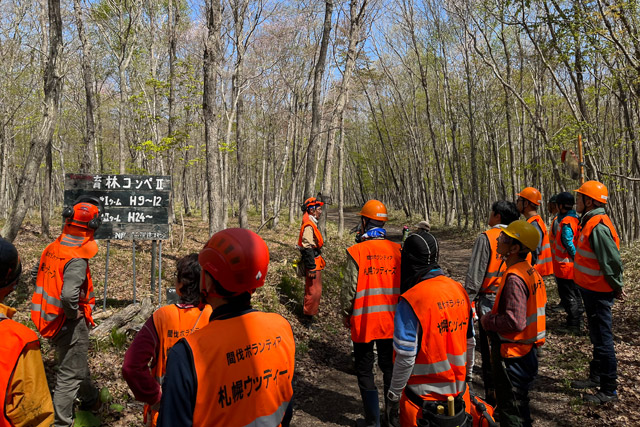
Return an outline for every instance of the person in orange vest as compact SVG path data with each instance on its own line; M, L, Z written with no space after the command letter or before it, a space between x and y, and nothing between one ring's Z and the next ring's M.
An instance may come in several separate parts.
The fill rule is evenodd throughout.
M539 191L532 187L525 187L517 196L516 206L521 214L525 217L526 221L534 225L540 236L540 240L535 251L531 251L531 263L542 276L553 275L552 253L547 228L542 218L537 212L538 207L541 203L541 195Z
M623 300L626 296L623 287L623 267L619 251L620 239L614 226L604 208L608 201L608 191L605 185L597 181L587 181L577 191L577 210L580 214L578 235L576 241L576 254L574 260L574 281L578 286L582 296L587 317L590 340L593 346L592 360L589 365L590 376L585 380L572 381L571 387L579 389L600 387L596 394L585 394L584 400L591 403L600 404L618 400L617 389L617 365L612 328L612 307L615 299Z
M357 243L347 249L347 264L341 291L341 307L345 327L350 328L355 360L355 369L364 409L365 418L358 421L359 425L380 427L380 413L378 393L374 380L373 368L374 362L374 345L377 351L378 365L383 374L385 396L389 387L393 368L393 321L396 306L400 292L400 245L386 239L384 224L388 220L386 206L378 200L370 200L365 203L360 212L360 226L357 236Z
M293 395L292 383L295 360L295 343L291 326L280 314L260 312L251 306L251 296L256 289L264 285L269 263L269 251L263 239L251 230L235 228L223 230L214 234L199 254L199 262L202 269L200 289L203 296L213 309L209 324L176 343L169 353L158 422L158 426L288 426L292 415L291 402Z
M425 230L418 230L406 239L402 252L401 295L395 312L393 345L396 353L391 383L387 396L387 417L391 426L410 427L420 425L438 426L442 425L471 426L469 389L466 383L467 340L473 335L470 301L466 292L460 283L444 275L438 263L439 255L438 243L434 236ZM447 402L449 397L453 397L454 415L450 416ZM438 405L444 409L444 415L438 411Z
M209 305L201 304L200 291L200 283L201 270L198 260L198 253L193 253L178 260L175 288L181 302L162 307L155 311L136 335L125 355L122 370L123 376L137 400L145 402L144 413L144 423L148 426L156 426L161 397L161 386L166 370L166 360L170 349L178 340L207 325L212 311Z
M573 279L574 275L574 260L576 251L574 243L574 238L577 234L579 220L576 212L573 208L576 199L570 192L561 192L557 196L559 211L556 221L557 225L554 235L555 244L552 245L554 252L553 267L562 306L567 315L565 327L569 333L580 334L582 330L584 309L580 292Z
M520 215L514 203L502 200L492 203L488 224L490 228L479 235L474 244L464 285L470 300L475 303L476 312L479 318L492 310L500 281L503 273L506 269L506 265L503 261L501 255L497 253L497 239L502 229L517 219ZM473 356L475 347L479 345L481 356L482 378L485 390L485 398L489 404L495 405L495 389L491 372L490 349L486 332L479 323L477 339L471 338L468 350L467 381L472 381Z
M539 233L533 225L523 220L516 220L501 231L498 241L497 251L505 261L507 268L503 275L492 311L479 319L483 327L488 333L491 344L492 371L496 388L497 406L501 426L531 426L533 421L530 413L528 392L538 372L538 361L537 348L544 344L546 331L545 305L547 300L544 282L537 270L527 261L527 256L530 251L535 251L539 243Z
M302 206L302 211L304 212L297 245L300 251L305 270L305 288L303 308L304 322L307 326L311 325L314 317L318 314L320 301L322 292L322 271L325 266L325 261L321 254L321 249L323 245L323 238L317 226L320 217L322 213L324 203L313 197L306 199Z
M94 290L88 261L98 253L98 246L94 238L94 233L101 223L101 203L96 197L82 196L70 206L65 208L62 213L65 221L62 233L57 239L46 247L41 256L36 283L36 289L32 297L31 318L42 337L50 339L57 352L58 367L53 399L55 414L55 426L72 426L74 411L74 400L78 397L81 403L81 409L93 409L100 404L98 392L91 379L88 365L89 337L89 326L95 326L92 316L92 310L95 304Z
M3 303L5 298L14 290L22 271L21 261L15 246L7 240L0 238L0 352L2 356L0 360L0 402L2 402L0 417L0 426L38 426L49 427L54 421L54 411L43 364L38 337L31 329L11 319L17 311Z

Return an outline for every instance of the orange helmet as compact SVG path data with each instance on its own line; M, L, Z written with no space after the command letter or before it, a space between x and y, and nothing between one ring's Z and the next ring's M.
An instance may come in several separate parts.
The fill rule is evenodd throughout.
M608 190L606 186L600 182L592 180L588 181L581 185L579 189L575 190L577 192L585 195L593 199L598 202L606 204L608 200Z
M360 215L368 218L384 222L388 220L387 210L384 204L377 200L373 199L366 202L360 211Z
M68 207L63 210L62 214L65 219L65 225L71 225L91 230L95 230L99 228L102 222L100 206L95 204L90 201L82 201L78 203L74 203L73 207Z
M540 205L542 200L540 191L532 187L525 187L521 192L516 195L523 198L527 200L536 205Z
M309 208L314 208L318 206L323 206L324 204L323 202L314 197L309 197L311 198L306 199L302 205L302 210L303 212L307 212Z
M199 253L198 260L202 268L202 275L206 271L227 291L233 296L239 295L245 292L251 292L264 285L269 263L269 250L263 239L251 230L239 228L230 228L215 233ZM200 289L210 294L215 294L214 289L205 289L205 281L201 280Z

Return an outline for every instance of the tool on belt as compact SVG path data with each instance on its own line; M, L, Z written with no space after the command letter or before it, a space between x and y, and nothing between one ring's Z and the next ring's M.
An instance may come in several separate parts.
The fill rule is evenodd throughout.
M451 396L447 401L426 401L416 394L408 386L404 390L405 394L410 401L422 409L422 417L417 420L418 427L472 427L472 418L470 414L465 411L465 403L463 397L466 391L466 384L465 389L456 396ZM442 413L444 408L446 408L446 414Z

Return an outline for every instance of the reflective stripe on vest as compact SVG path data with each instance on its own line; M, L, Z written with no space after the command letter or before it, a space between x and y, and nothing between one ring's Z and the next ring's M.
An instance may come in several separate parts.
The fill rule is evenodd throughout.
M558 226L558 230L555 235L554 254L553 264L554 274L557 278L573 280L574 274L574 262L570 257L562 241L562 231L564 226L570 227L573 233L574 239L577 235L578 219L572 216L566 215L560 222Z
M14 370L19 358L25 347L31 343L38 343L38 337L33 331L21 324L7 318L4 318L0 320L0 353L3 357L0 357L0 402L2 402L2 409L0 412L0 426L13 426L12 422L6 417L5 405L6 399L6 393L9 388L9 382L14 374ZM16 378L19 381L24 378Z
M459 282L442 275L421 282L401 295L412 308L418 319L423 333L413 369L407 385L413 392L425 400L446 400L448 396L456 396L465 389L467 338L469 325L470 305L467 293Z
M501 228L495 227L484 232L489 241L491 253L490 254L489 262L479 293L494 294L497 292L501 277L506 268L506 264L502 260L501 256L497 252L497 239L501 232Z
M607 282L604 275L600 269L600 265L590 243L590 236L593 230L598 224L602 224L608 228L618 249L620 248L620 240L616 230L610 219L607 215L594 215L581 228L576 243L576 254L574 262L574 280L576 284L586 289L597 292L612 292L612 288Z
M41 335L46 338L52 338L62 326L66 318L61 299L64 271L66 264L73 259L73 251L64 247L63 241L68 242L75 236L63 234L46 247L41 256L36 283L36 288L31 301L31 318ZM85 282L81 286L78 305L88 323L93 324L92 311L95 304L95 297L90 270L87 263ZM81 243L85 238L78 238ZM76 246L72 249L77 249L77 242Z
M546 226L543 221L540 215L534 215L526 221L530 223L536 222L542 232L540 247L540 252L536 263L535 268L541 276L544 276L553 274L553 265L551 247L549 240L549 237Z
M185 338L191 350L198 385L193 420L193 426L275 426L279 424L293 395L292 382L295 360L295 345L291 325L279 314L254 311L226 319L217 319Z
M305 212L303 216L301 227L300 229L298 242L297 244L298 248L302 248L302 239L305 227L310 226L313 230L314 238L316 245L313 247L319 249L323 247L323 239L322 235L317 227L316 223L310 218L308 213ZM326 264L322 256L320 255L315 257L315 270L319 271L324 269Z
M400 245L385 239L365 240L346 249L358 266L358 278L350 325L352 342L364 343L379 339L391 339L393 335L393 324L396 306L400 293L400 264L401 258Z
M501 355L505 358L525 356L531 349L534 344L537 347L543 345L545 341L546 331L546 324L545 307L547 299L545 286L541 276L528 262L523 261L515 264L508 268L503 277L503 281L497 294L495 302L492 310L492 314L499 314L500 298L504 289L504 284L510 274L518 276L526 284L528 292L526 318L526 325L523 331L517 332L498 334L500 338L503 342L501 346Z
M210 305L205 305L202 311L200 308L191 306L183 308L175 304L171 304L160 308L153 313L153 321L159 341L158 352L155 357L155 364L151 369L152 374L157 383L162 385L166 371L166 363L169 351L179 340L202 328L208 324L212 310ZM146 421L144 422L154 427L157 421L157 411L152 410L148 404L145 404L144 412Z

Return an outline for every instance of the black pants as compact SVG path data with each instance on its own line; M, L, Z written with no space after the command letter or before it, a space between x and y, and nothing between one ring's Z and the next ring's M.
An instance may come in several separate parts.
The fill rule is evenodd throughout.
M574 281L570 279L564 279L556 277L556 281L558 285L558 290L560 298L560 303L567 314L566 325L570 327L582 325L582 316L584 312L582 297L578 288Z
M532 421L529 404L529 392L531 385L537 374L538 366L537 350L534 346L530 352L521 357L513 358L503 358L500 353L499 339L496 338L492 343L492 353L493 371L496 388L497 401L500 418L500 425L504 427L528 427L532 425Z
M491 352L487 333L483 328L480 322L478 322L478 339L482 363L481 370L482 368L482 379L484 384L485 394L485 399L491 405L495 406L495 389L491 366Z
M383 374L384 389L385 397L390 386L393 370L393 339L384 339L382 340L377 340L367 343L353 343L354 348L355 366L356 373L360 390L376 390L373 371L374 357L374 342L377 350L378 360L378 364Z

